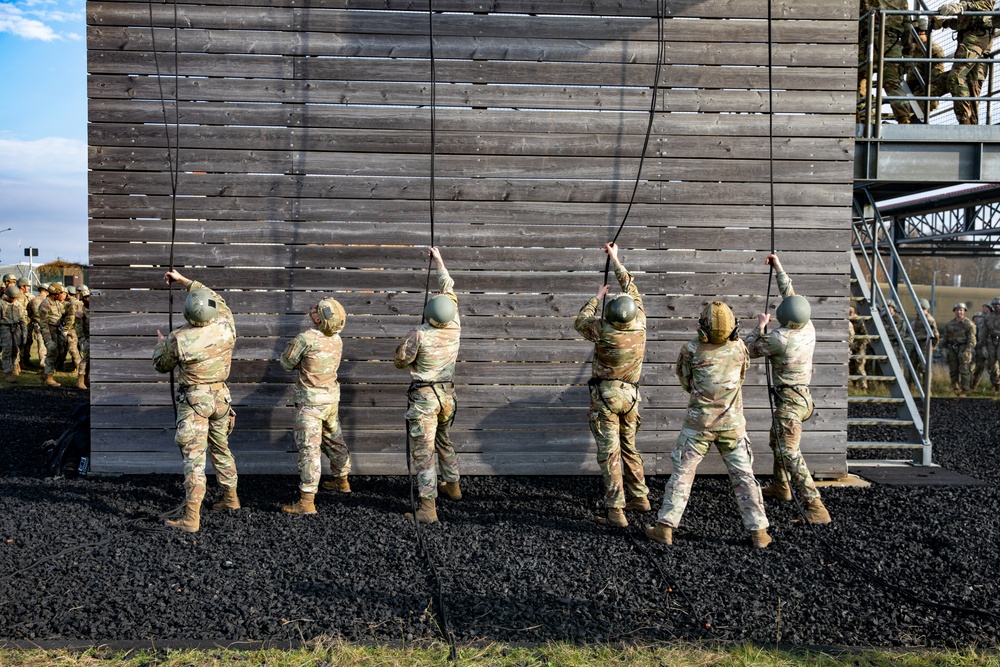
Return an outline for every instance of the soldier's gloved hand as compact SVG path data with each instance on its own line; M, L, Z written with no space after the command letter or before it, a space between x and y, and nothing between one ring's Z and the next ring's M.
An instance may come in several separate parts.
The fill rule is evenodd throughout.
M947 2L939 8L939 14L946 16L954 16L962 13L964 8L961 2Z
M931 26L933 30L939 30L943 28L945 20L939 16L933 18L931 22Z

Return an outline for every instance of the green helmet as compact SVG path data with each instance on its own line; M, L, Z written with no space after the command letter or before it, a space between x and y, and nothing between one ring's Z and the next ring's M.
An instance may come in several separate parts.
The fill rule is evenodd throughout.
M990 305L994 307L1000 305L1000 296L999 296L992 298Z
M728 341L736 340L739 330L738 323L730 307L722 301L715 301L706 305L703 309L699 321L698 332L700 341L705 343L722 344Z
M340 303L334 299L330 298L324 298L314 307L315 311L319 317L320 321L317 327L321 332L329 336L339 332L344 328L346 320L346 312Z
M40 286L40 290L49 291L50 287L50 283L46 282L47 283L42 283Z
M621 294L610 301L607 305L605 312L605 318L615 329L625 329L636 317L638 313L638 308L633 298L626 294Z
M429 300L425 306L424 311L424 318L433 326L439 328L443 328L455 318L457 311L455 303L450 297L444 294L440 294Z
M784 299L778 306L776 310L776 316L782 326L796 325L803 326L809 322L811 314L811 308L809 303L802 295L793 295Z
M4 295L11 300L17 299L21 295L21 291L14 285L8 285L4 291Z
M13 274L12 273L8 273L3 276L3 281L6 285L6 283L16 281L17 277Z
M77 291L76 287L72 285L70 285L65 287L66 291L69 295L75 295Z
M926 299L924 298L920 298L922 299L919 299L918 303L921 308L925 310L929 310L930 308L930 302Z
M17 285L18 287L25 286L29 286L30 288L31 283L30 279L24 277L17 279Z
M184 305L184 317L192 326L205 326L213 319L218 316L219 310L216 298L211 290L205 289L197 289L190 292L186 298Z

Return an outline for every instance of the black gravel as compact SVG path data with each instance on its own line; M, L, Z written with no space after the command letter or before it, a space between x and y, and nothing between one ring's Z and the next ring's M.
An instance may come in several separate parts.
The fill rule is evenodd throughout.
M793 505L768 505L774 543L764 553L749 550L726 479L699 478L673 549L597 526L591 519L599 504L599 479L591 477L465 478L463 501L438 503L442 522L424 532L440 569L448 612L457 640L503 642L725 640L808 645L988 647L1000 644L998 617L939 609L929 600L1000 613L1000 525L1000 440L994 434L1000 408L993 400L936 400L933 427L937 460L947 468L991 482L981 487L877 487L823 491L835 523L814 530L789 523L797 515ZM0 448L0 641L300 640L325 635L360 641L390 642L441 637L428 567L416 549L414 527L399 516L409 505L406 478L352 478L352 495L320 494L316 517L286 517L277 508L295 497L295 477L241 476L240 494L245 509L231 513L206 512L198 535L152 532L152 516L176 506L180 499L180 476L129 476L51 480L41 476L44 440L57 437L66 419L29 415L68 415L80 394L14 387L1 394L4 438ZM842 556L921 599L876 584L842 562ZM660 501L665 478L651 479L654 505ZM634 534L654 515L632 517Z

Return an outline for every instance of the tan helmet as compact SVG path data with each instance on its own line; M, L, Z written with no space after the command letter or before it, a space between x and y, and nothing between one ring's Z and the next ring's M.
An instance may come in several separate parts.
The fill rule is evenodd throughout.
M63 284L59 282L53 282L49 284L48 290L50 294L55 295L66 292L65 291Z
M346 322L346 312L340 303L336 300L332 298L324 298L318 302L314 308L320 319L317 328L323 333L330 336L343 330Z
M738 337L738 323L730 307L722 301L713 301L705 306L701 314L698 327L699 339L704 342L719 344L734 340Z
M953 312L958 309L967 310L967 305L963 302L957 302L953 307Z
M46 291L47 293L50 289L50 283L46 282L45 283L41 283L40 288L41 291Z
M5 284L10 282L14 282L18 279L17 278L14 274L10 273L3 275L3 283Z
M91 293L89 289L86 285L82 285L77 288L77 296L81 298L89 297Z

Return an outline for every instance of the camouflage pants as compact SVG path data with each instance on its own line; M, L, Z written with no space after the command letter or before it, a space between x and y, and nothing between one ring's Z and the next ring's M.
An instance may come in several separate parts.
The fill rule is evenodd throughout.
M685 427L681 430L672 458L674 469L665 489L663 502L658 514L658 522L674 528L678 526L689 499L697 468L714 442L727 467L728 473L745 529L749 531L764 529L769 526L764 509L762 492L753 474L753 458L749 440L744 432L730 431L712 432Z
M30 323L22 327L22 339L20 349L20 362L22 366L26 367L29 365L31 357L31 350L33 342L33 333L34 325Z
M971 384L971 374L972 352L959 348L945 347L945 356L949 367L950 375L950 380L953 387L959 387L961 391L965 392L969 391Z
M985 343L977 345L974 355L975 364L971 380L971 388L975 389L978 385L982 376L987 369L988 365L988 355Z
M454 390L445 384L413 389L408 392L409 405L406 415L411 446L411 458L417 477L419 496L423 498L437 498L437 470L439 466L442 482L459 482L458 456L449 438L449 428L455 414L456 405Z
M984 349L986 353L985 368L989 371L991 384L995 388L1000 387L1000 365L997 364L1000 359L1000 340L993 340L992 337L985 341Z
M61 347L61 339L63 336L58 330L57 326L46 325L42 325L42 332L46 354L44 366L45 366L45 373L51 375L56 371L64 360L65 354L61 360L59 354Z
M298 449L298 467L300 479L299 489L303 493L317 493L321 476L321 456L325 453L330 460L331 471L335 477L346 476L350 471L350 458L347 446L343 436L338 411L339 403L333 403L322 405L298 405L294 433L295 442Z
M867 379L866 360L862 359L850 359L849 364L849 374L852 375L862 376L857 381L862 389L867 389ZM864 355L867 351L867 345L860 346L854 345L849 350L850 355Z
M636 433L642 422L638 408L639 392L637 387L617 381L605 381L597 385L590 385L591 402L589 414L589 425L597 445L597 459L603 476L606 507L625 507L626 489L629 496L635 498L648 496L648 489L644 481L643 460L636 446Z
M210 385L201 385L182 387L178 395L177 429L175 441L182 453L186 502L200 504L204 498L206 487L206 458L210 459L220 486L224 489L236 489L238 480L235 462L228 445L228 438L234 427L235 414L232 409L230 391L224 382Z
M773 472L776 480L788 480L794 488L800 500L820 499L820 495L801 453L802 422L811 416L813 409L812 399L806 387L799 388L806 398L796 395L792 389L779 389L777 394L771 428L769 434L769 445L774 456Z
M31 334L36 347L40 367L44 367L47 354L46 346L42 332L42 328L40 324L36 323L32 323L30 326Z
M19 325L1 324L0 329L0 359L2 359L2 369L4 373L13 373L15 367L19 362L20 357L19 352L21 340L21 329Z
M89 336L85 337L80 338L78 347L80 356L80 361L78 365L77 376L86 376L89 370Z
M945 74L948 92L955 98L978 96L981 91L982 80L985 76L985 69L980 63L954 63L950 70ZM988 58L992 41L992 33L988 30L968 30L957 35L959 43L954 54L954 58L975 59ZM957 100L953 103L954 113L960 124L978 124L978 102Z
M79 340L75 331L67 331L65 334L66 347L67 351L75 366L79 368L82 362L82 356L79 349Z

